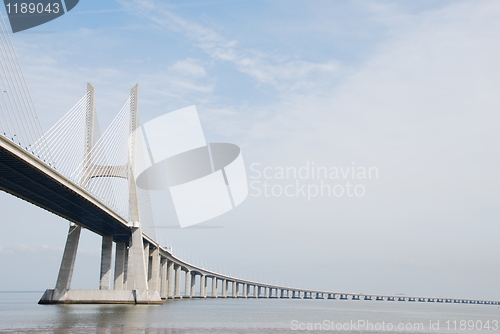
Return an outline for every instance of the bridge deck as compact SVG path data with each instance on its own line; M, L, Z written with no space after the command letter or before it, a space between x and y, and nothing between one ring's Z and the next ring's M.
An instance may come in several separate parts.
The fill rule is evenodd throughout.
M49 211L63 218L78 224L101 235L113 235L115 241L128 242L131 232L126 221L78 186L50 167L41 162L35 157L11 141L0 135L0 189Z

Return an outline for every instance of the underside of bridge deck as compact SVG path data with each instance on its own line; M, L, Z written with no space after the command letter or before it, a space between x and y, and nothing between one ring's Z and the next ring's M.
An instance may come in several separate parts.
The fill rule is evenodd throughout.
M14 153L9 149L15 144L0 135L0 189L49 211L63 218L80 225L101 235L114 235L114 241L128 243L131 233L131 229L111 215L101 209L95 204L77 192L61 183L56 177L62 177L48 166L38 163L44 170L37 168L26 162L30 153L26 151L26 158Z

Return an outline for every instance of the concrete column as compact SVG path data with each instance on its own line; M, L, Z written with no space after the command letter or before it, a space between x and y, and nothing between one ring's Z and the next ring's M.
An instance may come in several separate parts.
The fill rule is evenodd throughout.
M268 287L263 288L265 289L264 292L264 296L267 298L269 298L270 294L270 288Z
M110 290L111 284L111 273L112 253L113 239L112 235L103 235L102 238L101 262L100 275L100 279L99 290Z
M126 248L126 244L122 242L117 242L116 245L115 259L114 282L114 290L124 290L124 282L125 262L125 254L127 250Z
M228 281L225 279L223 279L222 282L222 296L225 298L227 298L228 294Z
M181 297L180 293L181 285L181 271L182 273L181 266L177 264L175 266L175 283L174 296L179 298Z
M160 265L160 296L162 299L166 299L168 295L167 296L168 286L168 282L167 267L168 267L166 258L161 258Z
M133 227L132 230L131 245L129 249L128 265L127 280L127 289L132 290L136 290L140 293L144 292L148 290L147 277L147 272L146 268L142 235L142 231L140 227Z
M232 296L233 298L237 298L237 289L238 283L235 281L233 281L232 284Z
M202 274L200 277L200 295L202 298L206 298L207 293L207 281L206 276Z
M242 294L244 298L247 298L248 290L247 292L248 286L249 285L245 283L244 285L243 283L243 290Z
M196 273L191 272L191 286L190 288L191 296L196 296Z
M149 281L150 275L150 256L149 243L145 242L143 242L144 252L144 258L146 271L147 277L147 281Z
M257 299L259 297L260 293L260 287L256 285L254 285L254 295Z
M66 289L70 289L72 277L76 256L79 241L81 230L81 226L71 224L69 230L66 243L60 267L55 289L61 291Z
M159 291L160 268L160 259L159 250L160 249L156 248L151 251L151 266L150 270L151 274L148 281L148 285L149 291Z
M129 250L127 246L125 246L124 260L124 264L123 281L123 289L125 290L129 289L128 286L127 281L128 283L128 270L129 254Z
M168 260L167 265L167 276L168 280L167 289L167 297L173 297L174 293L173 294L173 289L175 281L174 270L174 262Z
M216 298L218 294L217 293L217 279L218 278L214 277L212 279L212 297L215 297Z
M188 270L187 269L185 276L185 291L184 296L186 297L190 297L191 295L191 272Z

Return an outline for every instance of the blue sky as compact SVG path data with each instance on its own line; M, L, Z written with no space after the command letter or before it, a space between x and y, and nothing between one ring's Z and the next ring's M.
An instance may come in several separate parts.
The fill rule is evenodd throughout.
M216 229L158 229L158 234L182 256L253 279L343 291L500 298L495 288L500 277L497 242L499 209L498 144L500 70L499 59L500 5L494 1L175 1L81 1L73 11L51 22L12 36L26 78L45 129L51 126L84 95L87 81L95 85L101 126L108 124L126 100L130 87L140 83L140 113L144 122L172 110L196 104L208 141L234 143L241 146L248 173L251 165L298 168L312 162L319 166L377 166L380 178L362 181L367 193L362 197L318 197L310 201L299 197L249 197L240 207L204 225L224 227ZM20 275L0 272L1 290L44 289L54 285L67 227L63 220L3 193L3 208L19 208L6 212L5 231L0 238L0 264L14 268ZM75 287L96 287L98 274L99 238L85 233L76 269ZM155 198L157 226L172 225L172 213L162 207L162 198ZM21 264L37 259L40 276L35 282L29 278L29 270ZM273 184L286 185L288 180L270 180Z

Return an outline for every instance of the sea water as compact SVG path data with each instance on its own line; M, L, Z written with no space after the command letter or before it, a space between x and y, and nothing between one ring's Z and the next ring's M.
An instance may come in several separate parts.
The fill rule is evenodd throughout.
M500 307L491 305L478 305L420 302L331 300L267 299L196 299L170 300L161 305L37 305L42 292L17 293L5 292L0 294L0 333L180 333L329 333L500 333Z

